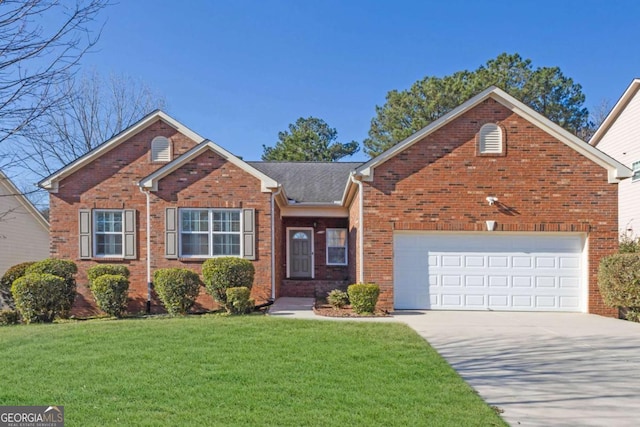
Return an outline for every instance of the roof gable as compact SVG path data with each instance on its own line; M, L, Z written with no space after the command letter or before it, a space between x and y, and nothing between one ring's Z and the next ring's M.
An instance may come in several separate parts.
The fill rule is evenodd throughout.
M162 111L156 110L143 118L134 124L90 151L39 182L39 186L52 192L57 192L59 181L84 167L95 160L118 146L132 136L138 133L157 121L161 120L198 144L206 139L188 128Z
M13 183L1 170L0 173L0 185L6 190L6 194L2 194L2 196L14 196L18 201L34 218L38 224L39 224L48 232L49 228L49 224L48 222L41 213L29 200ZM0 197L1 201L5 197ZM3 211L0 207L0 213ZM4 193L2 190L0 193Z
M602 139L611 127L617 120L625 109L640 90L640 79L636 78L632 82L612 109L590 140L589 144L596 146Z
M604 168L608 170L608 180L612 183L631 176L631 171L624 165L592 146L577 137L500 89L496 87L490 87L467 101L414 134L357 168L356 172L366 180L372 180L375 168L442 127L453 121L485 100L491 98L538 127L568 146Z
M138 185L142 188L148 189L152 191L157 191L159 180L168 175L207 150L211 150L228 161L261 181L261 192L268 192L278 187L278 182L257 169L216 144L208 139L199 144L146 177L140 180Z

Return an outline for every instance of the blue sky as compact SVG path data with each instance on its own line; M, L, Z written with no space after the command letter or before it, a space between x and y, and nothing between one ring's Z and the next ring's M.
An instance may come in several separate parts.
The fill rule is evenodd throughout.
M512 1L322 1L204 1L124 0L105 9L101 18L107 20L95 51L83 59L83 67L94 67L102 73L125 73L142 80L167 99L168 113L195 131L248 160L260 159L262 144L274 145L278 134L299 117L316 116L338 129L339 141L364 140L377 105L382 105L389 90L407 88L415 81L429 75L442 76L464 69L474 69L502 52L517 53L532 60L534 66L556 66L582 86L590 109L605 99L615 102L634 77L640 77L639 29L640 1ZM348 160L365 160L362 152Z

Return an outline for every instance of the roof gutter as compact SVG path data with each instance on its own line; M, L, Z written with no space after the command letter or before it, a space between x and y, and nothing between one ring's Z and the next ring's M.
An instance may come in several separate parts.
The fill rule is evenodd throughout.
M358 228L359 226L358 235L358 242L359 246L358 257L358 283L364 283L364 224L363 217L364 219L363 210L363 189L362 180L355 180L355 172L350 173L350 180L358 186L358 199L359 207Z

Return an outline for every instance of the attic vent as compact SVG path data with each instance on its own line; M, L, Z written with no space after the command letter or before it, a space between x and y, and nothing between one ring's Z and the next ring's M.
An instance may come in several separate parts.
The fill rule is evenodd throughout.
M171 144L169 139L162 136L158 136L153 139L151 145L151 162L169 162L171 159Z
M491 123L487 123L480 128L479 139L479 152L482 154L501 154L503 151L503 140L502 129L497 124Z

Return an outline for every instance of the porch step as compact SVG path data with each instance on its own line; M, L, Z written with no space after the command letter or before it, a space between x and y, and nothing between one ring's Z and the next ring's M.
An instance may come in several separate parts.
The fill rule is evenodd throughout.
M302 280L284 279L281 285L278 297L300 297L311 298L326 297L329 292L334 289L340 289L346 291L349 281L325 280Z

